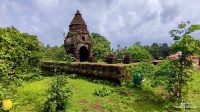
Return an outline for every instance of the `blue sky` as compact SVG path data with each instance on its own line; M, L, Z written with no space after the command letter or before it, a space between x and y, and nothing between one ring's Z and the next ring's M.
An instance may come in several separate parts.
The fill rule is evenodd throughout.
M173 40L168 33L171 30L177 28L177 25L183 21L191 21L192 24L200 24L200 12L199 8L200 0L1 0L0 5L0 27L6 27L13 26L22 32L26 32L30 34L37 35L40 41L45 44L55 45L59 45L63 44L63 37L59 30L67 33L68 31L69 25L75 14L78 9L82 15L83 19L87 22L89 33L95 32L100 34L107 38L111 43L111 48L117 48L118 43L122 47L129 46L138 41L139 41L144 45L150 45L154 42L162 43L165 42L171 44ZM200 39L200 31L193 34L194 38Z

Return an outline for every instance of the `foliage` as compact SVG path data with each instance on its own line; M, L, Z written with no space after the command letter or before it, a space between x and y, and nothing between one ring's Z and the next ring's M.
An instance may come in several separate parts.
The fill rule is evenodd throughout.
M0 103L1 105L1 101L5 100L6 99L11 99L9 100L14 101L16 97L17 96L14 96L12 95L16 93L16 88L22 85L22 80L19 78L14 77L16 76L10 75L12 76L7 76L1 77L2 81L0 83L0 91L1 89L0 94ZM10 112L14 112L14 108L13 106L10 110ZM0 108L0 111L4 112L3 108Z
M114 85L107 84L101 83L102 84L93 83L86 78L79 77L75 79L73 78L67 78L68 84L71 88L72 92L75 93L70 99L70 106L68 110L70 112L74 112L89 111L91 112L96 111L100 108L93 108L96 107L101 107L103 111L120 111L125 112L140 111L144 112L165 111L169 110L170 111L177 111L173 110L174 106L179 106L178 104L174 104L171 99L167 99L162 96L166 95L160 93L158 94L156 93L164 90L150 87L152 80L145 80L143 83L143 89L139 91L131 86L129 87L125 86L121 87ZM46 93L45 90L49 88L49 83L52 81L53 77L47 77L40 81L31 82L27 82L22 85L24 86L17 89L20 90L15 93L18 97L17 99L13 100L13 107L15 107L15 112L40 112L44 103L46 99L42 94ZM199 73L193 75L195 79L191 83L188 94L191 98L190 97L191 102L191 106L199 106L200 104L199 100L200 96L199 92L197 93L192 92L200 87L200 83L196 83L195 81L200 81ZM104 97L99 97L94 94L94 90L102 85L107 88L108 88L114 92L108 96ZM186 111L199 112L200 110L199 108L194 108L190 109L186 109ZM30 94L32 98L36 98L38 100L30 100L29 96ZM32 101L29 104L28 101ZM29 94L25 93L29 92Z
M102 96L101 97L110 95L112 92L113 91L105 87L97 87L99 88L95 89L94 94L98 96Z
M151 46L151 51L150 52L154 58L155 59L160 59L162 54L161 53L160 45L157 43L153 43Z
M169 57L170 52L170 48L167 43L160 44L156 43L154 43L150 46L147 45L143 46L153 57L153 58L158 60L159 59L165 59L168 55Z
M184 77L182 78L186 80L182 80L182 82L180 86L178 81L178 75L181 71L179 69L180 65L178 60L165 60L163 61L159 64L160 65L156 67L157 69L154 74L152 74L151 78L155 80L152 81L152 87L161 86L165 87L165 89L169 94L173 93L173 95L176 95L179 88L181 89L186 87L183 86L187 86L187 81L193 80L190 78L193 71L190 69L185 69L184 72L186 73L190 73L186 76L187 75L182 76Z
M26 33L22 33L15 28L13 27L8 27L6 28L0 28L0 78L1 82L0 83L0 100L7 99L11 99L11 101L15 101L16 95L15 97L16 88L22 85L23 78L21 77L25 76L24 74L34 73L36 74L32 74L32 78L38 78L39 74L38 73L40 72L39 67L41 63L43 55L44 48L39 41L35 35L30 35ZM14 111L15 106L13 106L10 111Z
M137 45L133 45L131 46L127 49L127 53L131 55L133 59L149 60L150 60L154 59L153 58L151 54L150 55L148 51L145 51L147 50L142 47Z
M127 67L127 71L131 72L133 77L133 81L135 86L137 85L136 80L138 79L134 79L139 77L142 78L143 81L145 77L146 78L149 79L147 78L151 75L149 74L154 74L155 69L154 65L150 64L146 62L141 62L135 66Z
M48 100L45 102L44 107L44 112L65 112L69 106L69 99L72 94L72 93L70 88L65 86L67 83L66 77L65 77L61 75L57 75L59 76L55 76L50 88L49 88L47 92L48 94Z
M49 47L51 46L49 46L47 47L44 53L45 54L44 57L45 62L46 61L51 60L64 61L66 57L66 52L65 51L64 44L58 47L58 46Z
M182 22L182 23L178 25L179 30L172 30L169 32L174 39L175 41L173 45L172 46L172 52L175 53L180 51L181 53L180 57L179 55L178 63L175 65L181 65L178 68L179 72L177 74L177 81L176 81L178 84L177 91L178 97L182 98L182 90L181 85L186 84L188 83L186 82L190 79L191 75L190 73L186 72L189 68L191 68L193 64L191 60L187 59L189 58L189 56L197 55L197 51L198 53L200 49L199 46L199 40L194 39L190 34L191 33L195 31L200 30L200 25L191 25L190 27L186 28L187 24L191 23L189 21L187 22Z
M138 74L140 74L144 76L149 76L149 74L153 74L155 70L155 69L154 65L150 64L146 62L142 62L138 63L136 66L132 66L128 68L127 69L127 70L133 72L134 74L134 76L138 76Z
M52 58L55 62L53 66L54 66L54 78L50 88L47 91L48 95L48 100L45 102L44 107L44 112L64 112L68 109L69 105L69 98L71 97L72 93L70 88L65 86L68 83L65 76L59 74L61 74L62 65L61 67L58 63L58 62L61 58L58 56L62 56L60 57L64 58L66 66L65 64L64 68L66 69L70 67L72 61L72 57L71 55L67 55L63 54L62 53L63 50L55 50L55 51Z
M169 57L170 52L170 48L167 43L163 43L160 47L162 56L160 57L163 59L165 59L168 55Z
M41 62L41 60L43 56L43 49L39 41L35 35L30 35L26 33L20 33L16 28L12 27L9 27L5 28L0 28L0 42L1 40L0 47L0 77L6 76L14 74L19 74L33 72L38 68Z
M111 50L110 49L110 43L105 37L100 35L101 34L95 33L91 33L91 37L93 45L92 50L93 56L96 57L98 58L96 59L105 59L108 54L109 54Z
M169 93L173 93L174 96L180 98L182 98L184 93L183 88L185 86L187 86L188 81L191 81L191 77L193 73L192 67L193 63L192 60L189 59L189 56L193 56L194 55L199 51L199 46L198 48L199 42L199 41L194 39L190 34L189 36L190 33L200 29L200 25L192 25L186 29L186 24L189 24L189 22L185 23L186 22L181 22L183 23L179 24L179 30L171 30L170 33L172 37L174 37L175 42L172 44L171 49L172 53L182 52L181 53L178 59L174 60L166 60L161 63L158 68L154 75L153 79L156 79L153 81L155 81L153 85L163 85Z

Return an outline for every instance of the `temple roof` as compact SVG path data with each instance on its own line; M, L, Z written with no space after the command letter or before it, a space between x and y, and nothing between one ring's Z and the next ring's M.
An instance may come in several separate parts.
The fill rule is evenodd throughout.
M79 11L78 9L75 15L70 24L70 25L79 24L86 25L85 22L82 17Z

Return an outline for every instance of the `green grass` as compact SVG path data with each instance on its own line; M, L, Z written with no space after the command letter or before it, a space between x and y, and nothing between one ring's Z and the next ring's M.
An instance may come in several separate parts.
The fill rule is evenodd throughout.
M68 110L71 112L78 111L76 112L83 111L93 112L104 111L109 111L107 112L114 111L131 112L140 110L145 111L157 111L161 108L159 108L153 103L151 101L147 102L142 96L143 96L147 93L152 95L152 93L151 91L143 90L142 91L140 90L127 87L121 87L111 86L103 84L99 84L91 82L87 80L81 79L73 79L69 78L68 81L69 81L69 85L74 88L73 90L74 94L72 98L71 102L73 102L70 109ZM102 97L101 97L94 95L94 90L98 88L99 87L105 87L109 89L115 91L108 96Z
M137 62L129 64L120 63L114 64L106 64L108 63L101 61L96 62L98 63L84 62L72 62L72 64L97 64L106 65L119 66L127 66L136 65L139 63ZM65 63L65 61L57 61L58 64L59 63ZM55 61L51 60L49 61L43 61L45 62L57 62Z
M17 95L16 93L17 99L18 100L14 101L15 105L15 112L40 112L44 103L46 100L45 94L45 90L48 88L51 81L51 78L47 78L49 77L43 79L43 80L30 83L28 82L24 82L22 87L19 87L17 90Z
M94 83L94 81L83 78L68 78L68 82L70 82L66 85L71 87L73 94L70 99L70 103L69 112L84 112L82 111L91 112L99 112L103 111L108 112L112 111L113 112L135 112L133 111L140 112L166 112L165 106L169 105L169 101L167 99L163 99L161 93L159 89L155 89L150 87L150 81L146 81L143 85L143 89L141 90L132 87L132 83L128 85L130 86L122 87L115 85L98 83ZM30 82L24 82L22 87L18 87L16 95L18 99L15 101L13 101L14 103L15 112L40 112L45 101L46 100L45 91L50 86L47 86L51 83L52 77L47 77L40 81ZM200 101L199 103L200 95L200 73L197 73L192 76L195 78L195 81L191 82L189 86L190 88L189 95L192 102L194 106L200 107ZM99 87L105 87L114 91L110 95L102 97L94 95L94 91ZM191 112L196 112L200 111L200 109L190 109ZM96 82L101 82L97 80Z

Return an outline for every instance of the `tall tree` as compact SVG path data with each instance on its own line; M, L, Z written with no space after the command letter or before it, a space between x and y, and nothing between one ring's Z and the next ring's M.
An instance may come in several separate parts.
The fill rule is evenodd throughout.
M137 42L135 43L134 44L134 45L141 46L141 42Z
M150 60L154 59L153 58L151 54L150 55L148 51L146 51L146 49L141 46L135 45L133 45L131 46L127 49L127 53L131 55L133 59L149 60Z
M94 57L97 57L99 59L105 59L108 54L111 53L110 44L110 42L103 36L97 33L91 33L91 36L93 44L92 52Z
M48 43L46 47L46 48L50 48L51 47Z
M161 56L161 52L160 47L158 43L154 43L151 45L151 49L150 53L153 55L154 59L159 59L163 56Z
M181 86L187 84L187 82L191 77L189 73L185 71L189 68L192 67L192 61L187 59L190 57L188 56L199 55L197 54L200 49L198 46L199 44L199 40L197 40L189 34L198 30L200 30L200 25L198 24L196 25L192 25L188 28L186 28L187 24L190 24L189 20L188 22L183 22L180 24L178 26L179 29L177 30L172 30L169 32L174 39L175 42L174 43L172 46L172 52L175 53L176 53L180 51L181 53L180 57L178 61L179 63L178 70L179 68L179 73L177 73L177 83L178 97L182 98L182 90Z
M199 24L195 25L192 25L188 27L185 26L190 23L188 22L182 22L182 23L178 25L178 29L176 30L172 30L169 32L174 39L174 42L171 47L171 52L173 53L182 52L176 60L169 60L162 62L161 66L160 64L160 69L154 74L154 78L153 79L158 83L154 83L159 85L163 84L166 85L166 89L167 89L169 93L173 93L175 97L182 98L183 92L184 94L183 88L185 85L186 87L189 80L190 82L192 74L193 62L190 57L190 56L197 55L199 54L197 54L200 50L199 46L200 42L200 41L191 36L190 33L200 30L200 26ZM187 88L185 92L187 95Z
M160 47L161 52L162 56L163 59L167 57L168 55L169 57L170 52L170 48L167 43L163 43Z

